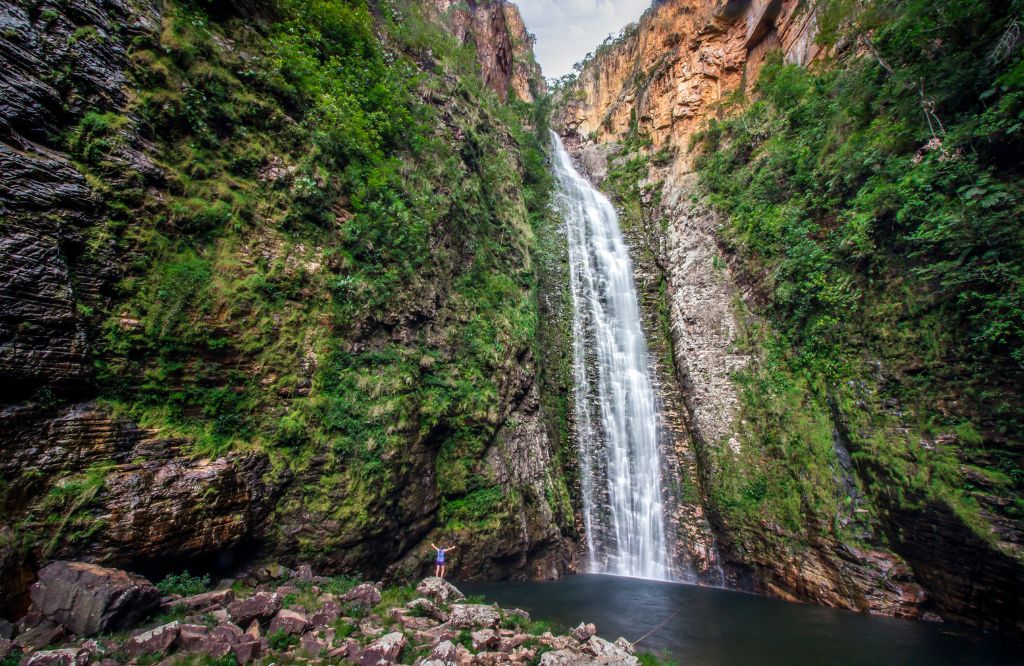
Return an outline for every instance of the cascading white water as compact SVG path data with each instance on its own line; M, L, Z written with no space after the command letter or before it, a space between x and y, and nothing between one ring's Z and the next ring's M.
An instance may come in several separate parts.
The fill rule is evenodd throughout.
M580 456L583 514L591 571L647 578L668 579L671 575L664 525L660 477L658 402L654 391L630 258L611 202L577 172L559 136L552 132L554 171L560 185L557 201L566 223L571 271L571 287L574 307L573 332L576 425Z

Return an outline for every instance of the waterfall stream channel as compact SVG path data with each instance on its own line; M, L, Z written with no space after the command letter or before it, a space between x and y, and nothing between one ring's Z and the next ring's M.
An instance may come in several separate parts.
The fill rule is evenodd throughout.
M659 407L651 373L632 264L613 204L577 171L559 136L552 132L554 172L559 185L556 203L564 218L568 244L573 308L573 352L575 413L580 466L583 518L590 572L664 580L673 578L662 503Z

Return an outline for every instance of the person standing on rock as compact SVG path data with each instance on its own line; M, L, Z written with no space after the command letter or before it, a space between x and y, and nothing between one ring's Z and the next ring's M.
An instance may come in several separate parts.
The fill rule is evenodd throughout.
M443 579L446 571L446 555L447 551L454 550L456 546L440 547L432 543L431 545L435 550L437 552L435 564L435 576L439 577Z

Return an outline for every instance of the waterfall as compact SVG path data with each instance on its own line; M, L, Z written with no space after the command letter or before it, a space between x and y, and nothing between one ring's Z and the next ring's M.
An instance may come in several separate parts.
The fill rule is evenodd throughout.
M560 186L556 201L565 219L571 269L575 405L584 524L591 572L663 579L671 578L664 524L660 476L661 466L659 449L660 415L649 367L646 341L641 326L639 304L629 255L611 202L577 172L559 136L552 131L555 174Z

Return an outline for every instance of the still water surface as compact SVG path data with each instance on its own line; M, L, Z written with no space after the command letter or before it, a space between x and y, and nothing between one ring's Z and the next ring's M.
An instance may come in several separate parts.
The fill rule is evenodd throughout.
M482 595L504 607L519 607L536 617L572 627L584 620L595 623L601 636L611 641L621 636L634 641L681 607L679 614L638 646L649 651L670 650L674 659L685 666L800 665L869 665L1024 664L1024 639L995 635L939 624L879 617L712 588L602 575L576 575L554 582L457 583L466 594Z

